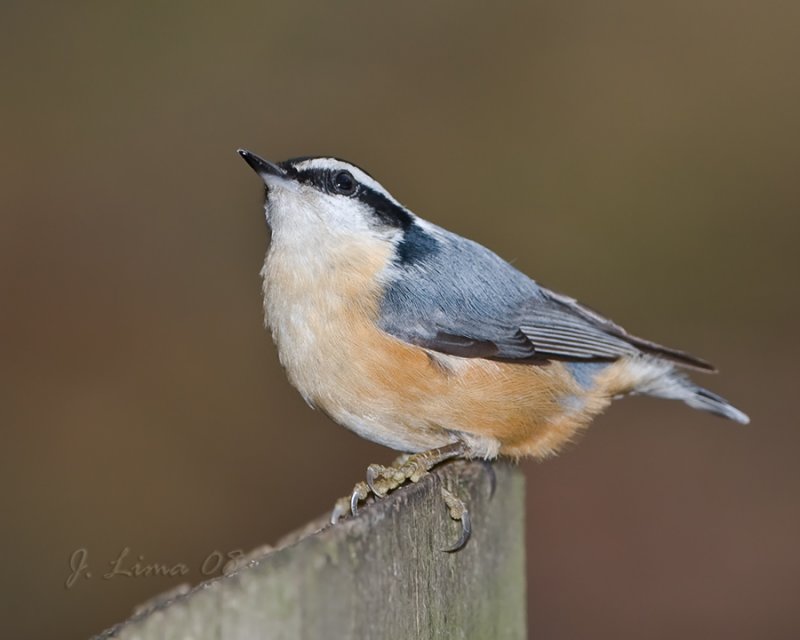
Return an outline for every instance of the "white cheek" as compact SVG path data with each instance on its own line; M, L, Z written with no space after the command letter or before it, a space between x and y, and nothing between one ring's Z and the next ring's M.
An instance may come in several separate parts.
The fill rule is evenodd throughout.
M265 207L268 222L272 228L274 237L291 241L318 242L322 240L323 236L388 240L392 234L377 227L374 222L372 213L366 205L355 199L322 193L315 189L302 185L291 189L281 188L270 189Z
M296 229L300 230L320 219L315 214L315 208L309 205L309 198L305 198L295 189L273 187L268 192L265 207L267 219L272 228L274 234L280 234L286 230Z

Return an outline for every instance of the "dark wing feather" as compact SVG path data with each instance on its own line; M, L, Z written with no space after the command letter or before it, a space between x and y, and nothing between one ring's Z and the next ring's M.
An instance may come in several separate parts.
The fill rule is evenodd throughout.
M530 321L526 318L521 324L521 329L540 352L548 352L555 356L570 356L580 359L614 359L643 352L671 360L684 366L709 371L715 370L712 365L687 353L660 345L628 334L623 328L596 312L580 304L573 299L542 288L546 305L538 304L530 315Z

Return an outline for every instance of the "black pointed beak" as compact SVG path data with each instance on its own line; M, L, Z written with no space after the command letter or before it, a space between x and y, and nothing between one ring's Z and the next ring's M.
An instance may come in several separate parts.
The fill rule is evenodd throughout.
M276 164L272 163L245 149L238 149L239 154L256 173L263 177L266 176L286 177L286 172Z

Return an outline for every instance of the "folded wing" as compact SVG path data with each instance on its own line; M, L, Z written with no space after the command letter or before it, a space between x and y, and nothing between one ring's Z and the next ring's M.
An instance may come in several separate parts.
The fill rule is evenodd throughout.
M402 340L431 350L458 356L527 363L555 360L580 361L612 361L622 357L645 353L673 361L681 365L702 370L714 370L712 365L688 354L630 335L621 327L575 300L543 288L483 246L433 226L437 247L412 263L395 265L389 275L380 313L380 325L387 332Z

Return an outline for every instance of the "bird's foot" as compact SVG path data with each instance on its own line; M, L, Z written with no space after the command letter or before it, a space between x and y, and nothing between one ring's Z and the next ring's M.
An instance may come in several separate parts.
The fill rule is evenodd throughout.
M335 525L343 515L348 513L357 514L358 506L360 502L365 500L369 497L370 491L369 487L366 482L362 481L356 484L352 492L347 496L342 497L336 502L330 518L330 523Z
M441 494L448 508L450 517L454 520L459 521L463 527L459 538L452 546L441 550L450 553L457 552L465 546L471 537L471 521L470 514L464 502L447 489L441 486Z
M364 501L372 495L378 498L382 498L408 481L416 483L436 466L449 459L461 456L465 453L465 446L461 443L454 444L422 452L417 454L400 456L391 466L372 464L367 468L366 481L357 483L350 495L342 498L336 502L330 521L334 524L349 511L354 517L357 513L359 504Z

